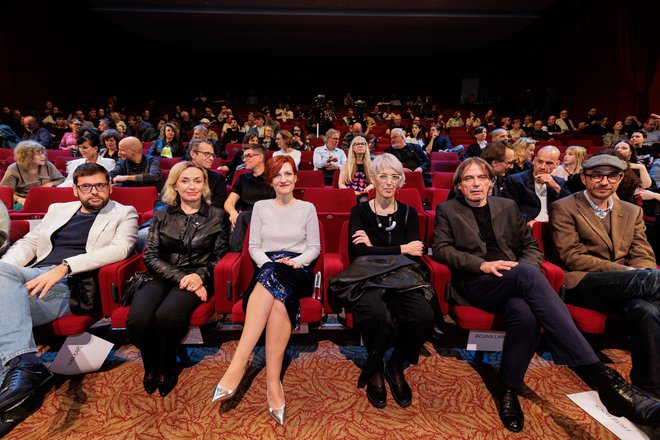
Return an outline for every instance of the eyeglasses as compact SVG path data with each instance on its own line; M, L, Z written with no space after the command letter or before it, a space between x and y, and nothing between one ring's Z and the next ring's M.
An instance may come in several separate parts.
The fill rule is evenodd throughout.
M328 139L338 141L341 139L338 137L332 137Z
M401 180L402 176L398 174L393 174L391 175L384 173L380 174L378 174L375 176L378 181L382 183L384 183L390 180L394 183L398 183Z
M76 186L81 192L86 194L91 192L93 187L97 192L103 192L107 190L110 184L106 183L97 183L95 184L86 184L76 185Z
M615 183L619 181L624 176L620 173L612 174L608 174L592 173L588 174L584 173L585 176L589 178L592 182L596 183L600 182L605 178L607 178L608 182L611 183Z
M193 150L193 152L195 152L204 156L205 158L210 159L214 159L216 156L216 154L212 152L205 152L197 150Z
M363 142L357 142L352 145L356 146L367 146L367 143Z
M258 156L258 154L243 154L243 160L246 161L254 157Z
M481 182L490 180L489 176L485 175L479 175L477 176L467 176L462 179L462 181L467 183L471 183L477 180Z

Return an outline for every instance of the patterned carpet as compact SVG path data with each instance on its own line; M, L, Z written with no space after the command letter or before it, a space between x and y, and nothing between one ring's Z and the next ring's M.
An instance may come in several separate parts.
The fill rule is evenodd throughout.
M226 367L236 346L236 340L221 343L219 348L196 348L188 350L193 366L184 369L174 392L164 399L157 394L150 396L141 389L142 366L137 349L131 345L124 345L113 351L101 372L73 378L59 377L58 386L49 392L41 409L17 427L6 439L276 439L493 439L508 438L529 439L614 439L613 435L564 396L589 389L570 369L556 366L544 357L535 356L526 377L527 387L520 402L526 415L525 430L519 434L512 434L501 426L491 394L484 383L493 383L498 356L487 357L478 366L472 361L470 353L460 349L441 349L427 343L419 364L408 369L407 376L414 392L413 405L404 409L397 406L390 394L387 408L379 410L369 404L363 391L356 388L359 366L366 358L365 348L357 346L341 346L326 339L312 345L296 345L295 338L288 350L284 384L288 413L285 427L278 426L267 414L263 347L257 347L247 376L237 398L222 405L211 403L212 390ZM621 349L604 350L614 367L627 377L631 367L629 354ZM42 359L52 361L54 354L46 349Z

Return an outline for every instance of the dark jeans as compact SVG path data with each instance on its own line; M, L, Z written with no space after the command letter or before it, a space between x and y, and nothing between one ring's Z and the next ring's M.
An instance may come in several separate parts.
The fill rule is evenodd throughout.
M522 263L508 271L502 271L502 278L485 273L464 279L466 291L463 296L472 305L489 311L506 313L507 330L504 342L500 373L501 380L506 386L516 389L521 388L524 382L524 376L537 345L540 327L542 327L555 363L575 366L592 364L598 362L598 358L584 337L577 329L568 311L538 267Z
M241 211L238 216L233 230L230 235L229 240L229 252L240 252L242 251L245 238L247 230L251 221L252 211Z
M145 285L135 293L127 320L127 331L130 341L141 350L145 371L169 377L176 373L176 364L177 348L188 331L190 318L196 307L202 303L201 299L192 292L180 290L178 286L162 279L156 278Z
M630 338L632 364L631 379L633 384L648 389L660 390L660 269L638 269L634 270L607 272L595 272L587 274L576 287L567 291L566 299L569 303L586 308L605 311L623 311Z
M384 290L378 289L369 289L364 292L357 304L352 310L355 316L357 324L362 331L364 342L369 354L369 358L362 375L369 378L382 364L383 355L390 347L394 346L393 360L400 364L407 360L411 363L416 364L418 360L420 349L433 327L434 314L431 305L419 291L395 292L383 294Z

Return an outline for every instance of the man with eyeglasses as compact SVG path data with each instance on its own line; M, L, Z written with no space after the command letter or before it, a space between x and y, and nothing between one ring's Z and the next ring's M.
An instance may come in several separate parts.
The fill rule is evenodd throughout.
M656 269L656 260L646 237L642 208L613 197L627 167L626 162L609 155L597 155L584 162L581 178L587 190L555 202L551 208L550 217L556 257L565 270L566 301L577 306L598 310L623 312L630 337L630 344L633 367L630 375L633 384L660 397L660 271Z
M337 170L341 169L348 159L343 149L338 148L340 140L340 131L333 129L329 129L326 133L326 144L322 146L315 148L313 156L313 164L315 170L322 170L324 175L325 185L329 186L332 185L334 174Z
M134 247L137 229L137 214L134 208L110 200L111 189L107 170L94 162L78 166L73 175L73 192L79 201L52 204L40 224L23 238L11 246L0 262L0 284L2 288L2 305L0 309L0 375L3 379L0 389L0 438L38 408L45 393L52 384L54 376L39 360L32 333L32 328L52 321L70 313L67 275L91 271L126 258Z
M564 179L550 174L558 166L559 162L560 151L555 146L547 146L540 149L534 159L532 169L511 175L505 182L502 195L517 202L518 206L530 229L536 221L548 222L548 208L552 203L561 198L570 195L570 191L566 188Z
M251 145L243 151L244 168L252 172L242 174L236 179L225 202L224 207L231 223L232 228L229 239L229 252L241 252L246 232L251 219L252 208L257 201L275 198L274 188L264 179L265 164L268 152L260 145Z

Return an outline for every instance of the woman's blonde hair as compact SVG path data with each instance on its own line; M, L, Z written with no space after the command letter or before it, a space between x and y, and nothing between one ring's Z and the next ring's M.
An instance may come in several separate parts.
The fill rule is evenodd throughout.
M46 153L46 148L40 144L34 141L29 140L25 140L17 144L14 150L14 159L18 166L25 169L29 169L34 158L37 153L42 152Z
M363 161L367 184L371 184L371 180L369 172L371 168L371 159L369 151L369 146L367 140L361 136L357 136L351 141L348 153L347 162L343 165L346 171L344 177L344 184L349 184L353 181L353 177L357 167L357 157L353 147L356 141L360 140L366 143L365 151Z
M371 161L370 174L374 176L378 175L382 171L388 168L395 170L401 177L401 179L396 187L401 188L405 183L405 175L403 166L397 157L389 153L385 153L376 157Z
M582 163L586 160L587 154L587 150L585 147L577 146L571 146L566 149L565 154L571 151L576 158L576 166L575 170L577 172L582 170Z
M177 192L175 188L176 183L183 172L184 171L189 168L196 168L203 172L204 184L202 191L202 199L206 204L211 205L211 193L208 182L208 175L206 169L188 161L176 163L170 170L168 178L163 191L162 201L168 205L172 206L176 206L180 204L180 200Z
M514 154L514 161L517 163L523 163L525 160L525 151L530 144L535 144L535 142L532 138L522 137L514 142L513 146Z

